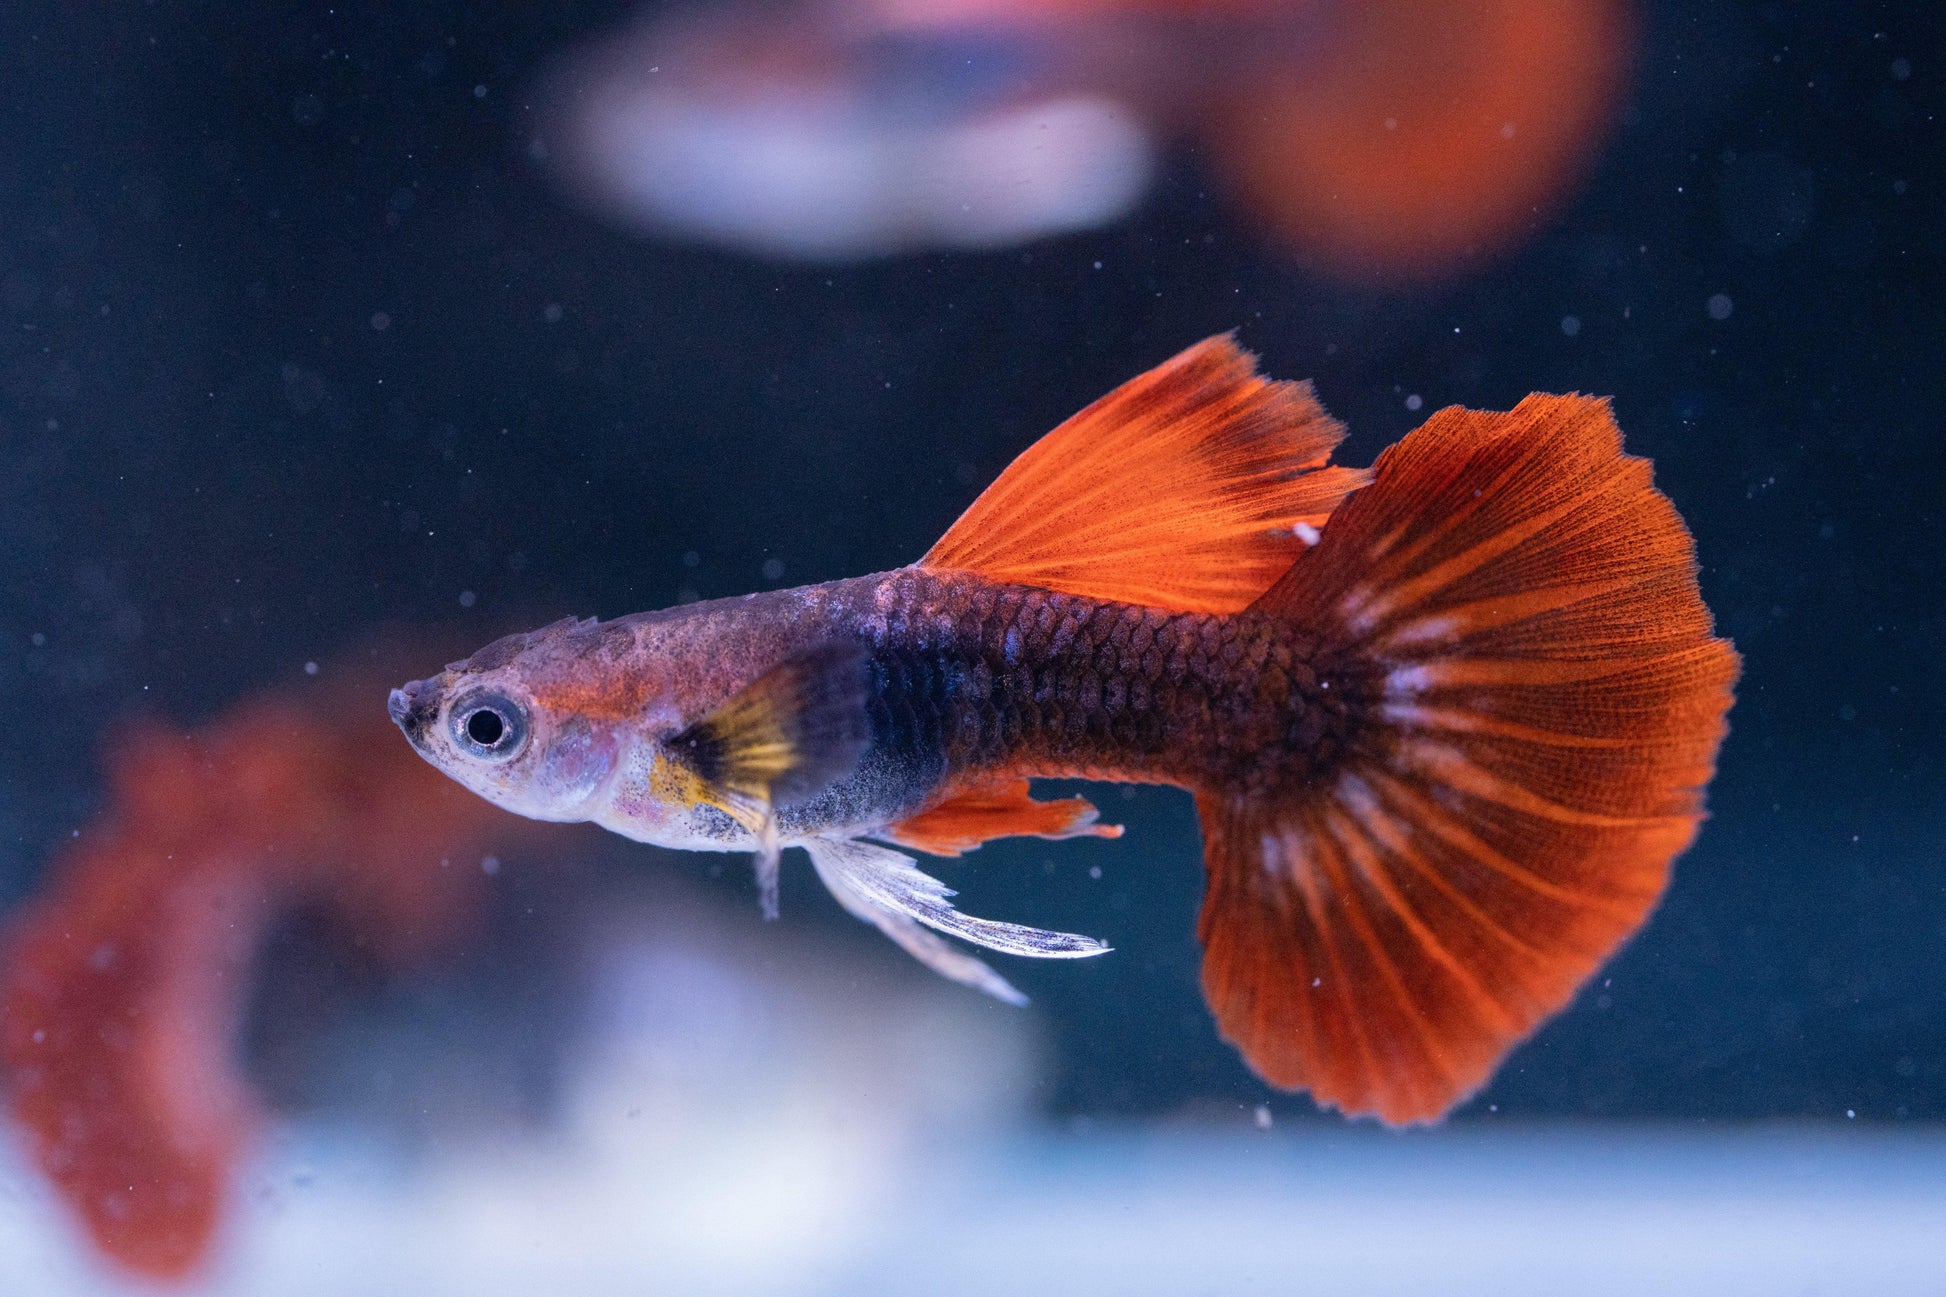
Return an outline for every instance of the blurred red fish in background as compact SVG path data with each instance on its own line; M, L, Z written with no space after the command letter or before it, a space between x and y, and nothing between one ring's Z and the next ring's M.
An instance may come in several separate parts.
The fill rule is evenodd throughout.
M564 849L559 829L505 814L429 767L399 736L377 701L416 652L409 642L244 701L192 731L152 722L130 727L109 751L106 809L51 861L45 881L0 927L0 1293L139 1291L89 1264L97 1256L134 1281L193 1281L198 1292L366 1291L379 1273L394 1291L586 1291L587 1276L625 1256L630 1291L768 1291L796 1285L806 1268L857 1252L942 1141L1011 1122L1026 1102L1034 1055L1024 1026L868 948L856 958L813 932L762 931L750 907L624 858L604 872L595 849ZM34 1164L91 1245L74 1252L46 1228L37 1191L11 1173Z
M13 917L0 945L0 1085L32 1156L76 1211L102 1253L137 1273L166 1279L189 1273L207 1256L264 1115L235 1058L255 965L270 927L300 906L326 914L350 945L391 967L428 956L471 930L482 883L478 852L524 834L523 822L498 813L399 749L386 716L370 702L382 671L246 702L192 734L147 724L122 738L109 760L109 811L51 864L49 883Z
M735 0L660 17L561 60L542 88L542 127L530 145L590 205L624 222L774 256L840 261L934 248L988 248L1106 225L1137 206L1169 146L1187 147L1267 236L1310 265L1341 276L1392 282L1452 274L1529 236L1589 166L1616 112L1634 42L1623 0L807 0L787 5Z

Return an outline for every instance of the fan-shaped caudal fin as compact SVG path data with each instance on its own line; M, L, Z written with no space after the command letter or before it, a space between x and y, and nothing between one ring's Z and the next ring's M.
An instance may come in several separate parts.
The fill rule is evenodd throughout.
M1398 1122L1433 1120L1485 1082L1506 1052L1553 1012L1645 918L1698 825L1739 662L1727 642L1715 638L1695 582L1692 540L1669 501L1652 487L1649 462L1626 456L1605 402L1533 395L1508 414L1444 410L1378 459L1373 485L1349 499L1313 547L1259 603L1319 642L1318 681L1338 691L1340 748L1319 754L1313 777L1276 802L1205 790L1200 796L1209 878L1202 925L1205 991L1224 1034L1271 1083L1310 1090L1321 1103Z
M922 567L974 571L996 582L1035 586L1101 599L1209 613L1237 612L1270 587L1305 547L1294 531L1299 523L1320 526L1343 497L1366 481L1364 471L1326 465L1343 432L1314 399L1308 384L1266 381L1256 373L1254 359L1226 335L1205 340L1116 389L1065 422L1019 456L921 560Z

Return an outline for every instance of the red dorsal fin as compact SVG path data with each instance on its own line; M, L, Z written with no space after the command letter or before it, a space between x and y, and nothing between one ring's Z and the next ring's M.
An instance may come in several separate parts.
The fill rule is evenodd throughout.
M1287 618L1326 647L1343 740L1332 766L1272 797L1212 788L1200 792L1209 881L1202 922L1205 991L1223 1032L1272 1083L1310 1090L1321 1103L1398 1122L1433 1120L1485 1082L1506 1052L1554 1013L1646 917L1697 826L1739 664L1699 598L1691 538L1670 502L1652 487L1648 461L1626 456L1605 402L1534 395L1509 414L1445 409L1378 459L1373 485L1353 497L1257 609Z
M1320 527L1341 499L1368 479L1362 470L1326 466L1343 433L1303 383L1269 382L1257 374L1253 357L1226 335L1207 339L1113 391L1060 425L1019 456L920 561L925 568L967 570L997 582L1033 586L1101 599L1207 613L1236 612L1269 588L1306 546L1293 530L1301 523Z
M1080 796L1039 802L1031 796L1028 779L1000 780L964 788L921 813L891 826L881 837L936 856L958 856L998 837L1030 835L1056 839L1082 835L1120 837L1122 827L1097 823L1098 810Z

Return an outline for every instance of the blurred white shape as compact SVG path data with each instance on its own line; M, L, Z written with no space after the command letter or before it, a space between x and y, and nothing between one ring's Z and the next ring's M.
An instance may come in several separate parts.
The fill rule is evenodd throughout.
M718 100L648 76L639 68L610 64L611 75L584 87L561 128L576 137L564 155L578 185L618 216L770 255L828 259L865 258L924 247L984 248L1089 228L1121 216L1137 203L1153 172L1154 149L1140 121L1114 100L1082 95L993 108L973 118L927 122L874 114L828 85L775 83L753 98Z
M433 1171L420 1191L436 1205L443 1233L463 1241L423 1256L411 1290L434 1291L452 1282L451 1252L469 1258L455 1292L551 1291L568 1276L577 1292L790 1293L856 1258L929 1150L1017 1123L1030 1069L1029 1022L892 966L841 956L833 943L777 940L783 930L724 921L670 925L665 917L650 928L618 919L594 939L589 1023L556 1132L510 1159L504 1146L471 1149Z

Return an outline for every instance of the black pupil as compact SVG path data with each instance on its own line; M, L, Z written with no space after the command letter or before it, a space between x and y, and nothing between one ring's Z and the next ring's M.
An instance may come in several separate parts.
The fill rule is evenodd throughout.
M466 733L476 743L484 747L491 747L500 741L505 733L506 727L503 718L491 709L483 708L472 713L466 721Z

